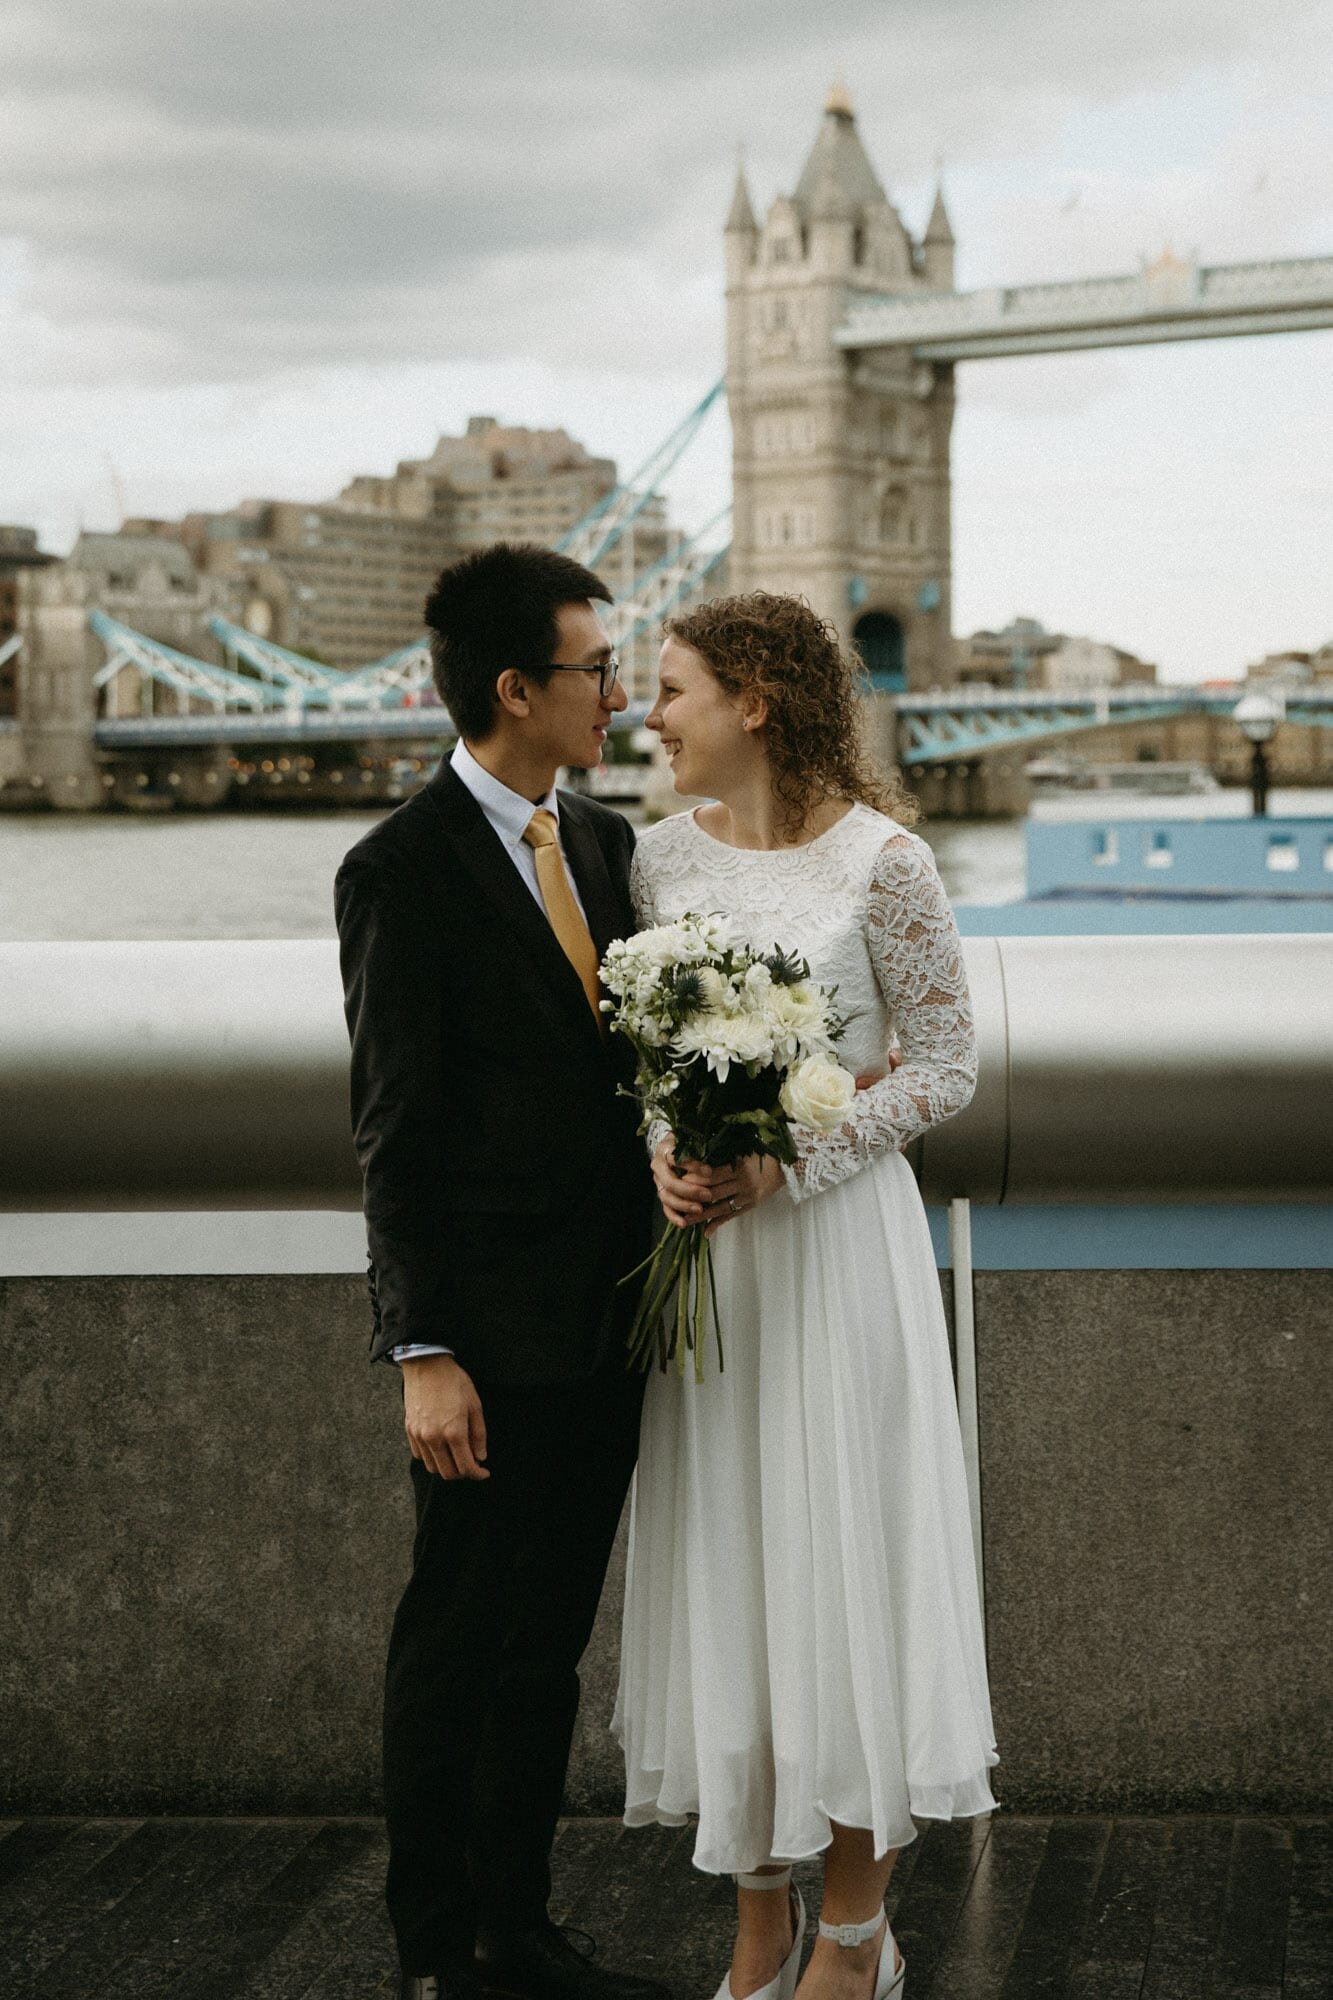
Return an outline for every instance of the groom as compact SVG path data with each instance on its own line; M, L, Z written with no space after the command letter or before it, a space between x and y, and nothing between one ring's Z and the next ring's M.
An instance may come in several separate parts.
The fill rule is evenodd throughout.
M634 1300L616 1283L647 1251L652 1187L632 1105L616 1093L629 1074L598 1013L597 967L607 942L634 929L628 882L634 835L619 814L553 787L559 766L596 767L612 717L627 701L595 604L611 594L593 573L549 549L498 544L443 572L426 608L436 685L461 735L457 748L423 790L375 826L345 857L334 890L352 1054L351 1101L371 1255L372 1357L399 1364L417 1522L412 1571L392 1627L384 1696L384 1777L390 1850L386 1895L400 1955L402 2000L472 2000L480 1991L510 2000L656 2000L663 1987L592 1964L548 1918L549 1864L579 1697L577 1664L588 1640L635 1457L642 1381L625 1370L624 1337Z

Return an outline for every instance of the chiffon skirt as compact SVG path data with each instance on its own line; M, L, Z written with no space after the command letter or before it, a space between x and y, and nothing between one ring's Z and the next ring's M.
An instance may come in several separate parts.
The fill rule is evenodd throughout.
M947 1335L929 1230L911 1168L895 1153L798 1205L784 1191L724 1227L713 1240L726 1372L710 1343L704 1384L654 1370L648 1384L634 1487L618 1695L612 1728L625 1753L627 1825L698 1821L694 1862L719 1874L810 1856L830 1844L831 1821L872 1830L877 1855L914 1839L913 1820L990 1812L994 1747L975 1566Z

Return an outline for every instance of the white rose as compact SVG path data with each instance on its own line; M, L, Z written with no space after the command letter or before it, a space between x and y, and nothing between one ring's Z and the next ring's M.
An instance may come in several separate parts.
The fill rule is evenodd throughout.
M824 1132L832 1131L840 1124L855 1095L855 1079L843 1066L829 1056L817 1055L806 1058L789 1072L780 1094L782 1107L793 1122Z
M696 972L703 998L703 1008L710 1013L720 1015L728 1012L732 996L729 985L714 966L702 964Z

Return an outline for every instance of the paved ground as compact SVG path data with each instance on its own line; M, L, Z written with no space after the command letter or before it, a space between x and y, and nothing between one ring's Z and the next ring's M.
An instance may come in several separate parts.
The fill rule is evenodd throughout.
M910 2000L1310 2000L1333 1997L1333 1820L997 1818L929 1828L901 1857L888 1902L907 1967ZM37 1820L0 1822L0 1997L32 2000L360 2000L393 1992L391 1941L379 1902L385 1850L380 1824L363 1820ZM729 1885L692 1870L690 1831L626 1831L614 1820L567 1820L555 1850L555 1916L594 1932L605 1960L659 1973L681 2000L712 2000L731 1937ZM817 1863L797 1871L809 1904L818 1885Z

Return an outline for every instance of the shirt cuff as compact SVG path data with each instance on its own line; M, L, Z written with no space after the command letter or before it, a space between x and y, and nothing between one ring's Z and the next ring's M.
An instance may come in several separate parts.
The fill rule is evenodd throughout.
M441 1346L424 1343L400 1343L390 1349L390 1357L395 1364L400 1364L406 1358L416 1358L434 1355L453 1355L454 1350Z

